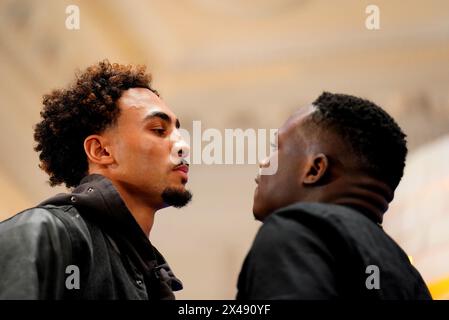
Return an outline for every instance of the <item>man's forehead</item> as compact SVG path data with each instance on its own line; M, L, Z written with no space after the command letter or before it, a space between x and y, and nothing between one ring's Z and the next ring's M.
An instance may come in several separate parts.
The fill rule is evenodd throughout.
M144 116L148 114L156 111L160 111L165 113L173 118L174 116L170 109L165 104L157 95L150 90L145 88L132 88L123 92L118 102L119 107L124 111L128 110L132 112L136 112Z
M290 131L297 128L299 124L311 114L316 111L316 107L313 105L308 105L308 106L300 108L293 113L287 120L280 130L278 131L283 131L285 132Z
M306 118L317 109L316 108L313 104L310 104L310 105L300 108L293 113L290 118L294 121L301 121Z
M162 100L154 93L150 90L145 88L130 88L132 89L125 90L122 94L119 100L119 103L122 108L146 108L152 106L158 106L163 104Z

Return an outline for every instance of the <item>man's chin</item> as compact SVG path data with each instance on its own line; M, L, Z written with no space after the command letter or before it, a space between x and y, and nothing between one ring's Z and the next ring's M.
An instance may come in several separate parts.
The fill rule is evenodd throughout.
M256 220L263 222L263 221L266 217L265 211L257 204L259 203L254 202L253 207L253 215Z
M162 192L161 196L164 203L166 207L171 206L178 208L184 207L185 206L191 201L192 195L190 191L186 190L184 186L180 187L168 187Z
M264 210L265 212L263 202L260 200L262 199L259 193L259 189L257 186L254 192L253 203L253 207L252 209L254 218L259 221L263 221L264 217L265 219Z

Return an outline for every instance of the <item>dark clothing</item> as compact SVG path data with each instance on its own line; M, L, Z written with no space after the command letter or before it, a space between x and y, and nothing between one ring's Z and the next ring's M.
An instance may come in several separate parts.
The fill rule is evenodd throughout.
M173 291L182 290L182 284L173 274L163 257L152 245L109 180L101 175L90 175L82 180L80 185L70 194L59 194L34 208L26 210L5 221L0 224L0 299L174 299ZM79 289L74 288L76 274L71 265L79 268Z
M251 249L246 258L239 277L237 299L245 300L264 299L431 299L430 294L420 274L411 264L407 255L384 231L380 226L355 210L343 206L314 203L298 203L278 210L267 218L257 234Z

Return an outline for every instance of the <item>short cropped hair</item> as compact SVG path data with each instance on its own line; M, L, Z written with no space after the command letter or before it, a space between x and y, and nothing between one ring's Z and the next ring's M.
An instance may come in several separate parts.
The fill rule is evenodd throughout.
M332 131L341 137L351 148L360 162L360 167L386 183L394 190L399 183L403 175L407 153L407 147L406 136L392 117L380 107L368 100L349 95L323 92L313 103L317 110L311 114L310 118L315 124Z

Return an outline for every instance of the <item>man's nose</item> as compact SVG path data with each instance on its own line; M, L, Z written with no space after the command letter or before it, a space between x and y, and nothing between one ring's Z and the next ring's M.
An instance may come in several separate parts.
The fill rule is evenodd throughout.
M270 161L269 157L267 157L259 161L259 166L260 168L264 168L269 167L270 163Z
M174 158L185 158L189 156L190 151L190 147L182 137L179 131L178 130L174 130L172 134L170 135L170 139L173 143L171 154Z
M185 158L189 156L190 150L190 146L182 139L177 142L174 143L173 147L172 154L176 155L180 158Z

